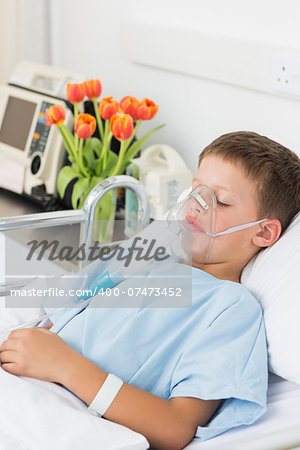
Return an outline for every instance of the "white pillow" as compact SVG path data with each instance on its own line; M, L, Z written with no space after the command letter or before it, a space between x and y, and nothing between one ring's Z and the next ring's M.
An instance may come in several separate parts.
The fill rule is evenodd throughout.
M274 245L262 251L250 261L243 271L241 280L263 307L268 344L269 362L269 371L300 385L300 258L300 213L298 213L285 232Z

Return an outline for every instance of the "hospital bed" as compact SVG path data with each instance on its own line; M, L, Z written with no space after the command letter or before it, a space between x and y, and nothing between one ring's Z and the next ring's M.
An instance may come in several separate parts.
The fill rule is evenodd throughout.
M97 418L89 413L85 405L75 396L59 385L23 377L14 377L0 369L0 390L1 394L0 411L0 449L31 450L39 448L63 450L70 449L121 449L140 450L150 448L143 436L117 424ZM237 428L205 442L193 441L185 448L189 449L256 450L277 450L300 448L300 386L270 373L269 384L267 413L251 426ZM19 230L28 226L37 228L72 223L82 223L80 239L92 240L91 224L94 217L95 206L100 197L111 187L112 179L104 185L95 188L93 201L89 200L88 207L82 211L72 211L47 215L38 215L16 219L1 220L1 230ZM148 212L143 194L139 193L139 201L145 205L141 212L142 224L146 225ZM7 317L4 317L4 297L0 297L0 329L6 326ZM129 183L135 182L124 177L114 177L118 180L113 180L114 187L119 183L120 178ZM31 310L29 314L35 314L39 318L39 312Z

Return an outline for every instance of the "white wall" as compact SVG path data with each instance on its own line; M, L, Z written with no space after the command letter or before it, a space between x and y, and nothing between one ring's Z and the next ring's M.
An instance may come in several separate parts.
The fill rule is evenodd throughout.
M14 57L15 51L15 42L14 37L16 33L14 24L15 22L13 18L14 14L14 6L12 2L8 2L5 0L0 0L0 28L1 32L0 47L0 82L3 83L7 80L14 65L15 65L16 61Z
M300 155L300 101L180 74L134 64L124 59L120 49L120 23L130 21L140 21L197 30L212 29L237 37L272 42L300 49L300 2L296 0L253 0L249 1L231 0L153 0L149 2L141 0L115 0L110 2L102 0L51 0L51 50L53 65L84 73L89 77L101 78L104 96L112 95L118 99L126 95L133 95L139 98L148 97L159 103L159 113L151 123L144 125L144 129L166 122L167 126L152 138L151 143L166 143L175 147L184 157L191 169L195 171L197 157L202 148L222 133L235 130L252 130L268 136L293 149ZM178 48L178 58L180 58L180 48Z
M48 19L49 13L47 0L0 0L0 83L6 83L18 62L24 59L31 60L38 62L49 62Z

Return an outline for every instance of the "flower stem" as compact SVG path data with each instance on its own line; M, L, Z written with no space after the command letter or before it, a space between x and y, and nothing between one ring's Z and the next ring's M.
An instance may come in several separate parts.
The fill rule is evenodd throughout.
M101 118L99 112L97 101L98 100L94 99L93 100L94 109L98 126L100 135L102 142L104 141L104 135L102 119Z
M58 129L61 134L62 137L66 148L70 156L76 159L74 149L74 144L69 137L66 131L66 128L64 124L58 126Z
M105 169L107 164L108 158L108 153L112 137L112 133L110 131L110 120L106 120L105 123L104 138L103 142L103 146L101 156L103 159L103 169Z
M74 122L75 122L78 115L78 103L74 103ZM75 135L75 150L76 154L78 150L78 145L79 139L76 133L74 133Z
M79 144L79 152L78 150L79 159L77 162L79 168L82 173L85 177L89 177L89 175L84 166L83 157L83 145L84 139L80 139Z
M126 147L127 141L122 141L121 144L120 148L119 155L116 166L111 175L112 176L113 176L117 175L121 167L124 157L124 155L126 151Z
M78 153L74 145L74 142L72 142L69 136L66 128L63 124L58 127L60 132L62 136L67 149L68 150L70 155L72 156L75 161L77 165L78 169L80 169L80 162L78 158Z

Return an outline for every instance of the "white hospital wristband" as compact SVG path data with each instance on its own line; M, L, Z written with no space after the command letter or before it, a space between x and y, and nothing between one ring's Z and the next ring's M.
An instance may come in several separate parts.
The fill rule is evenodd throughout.
M112 374L108 374L108 375L96 396L88 408L91 413L98 416L103 416L111 404L118 393L123 383L121 379L116 376Z

